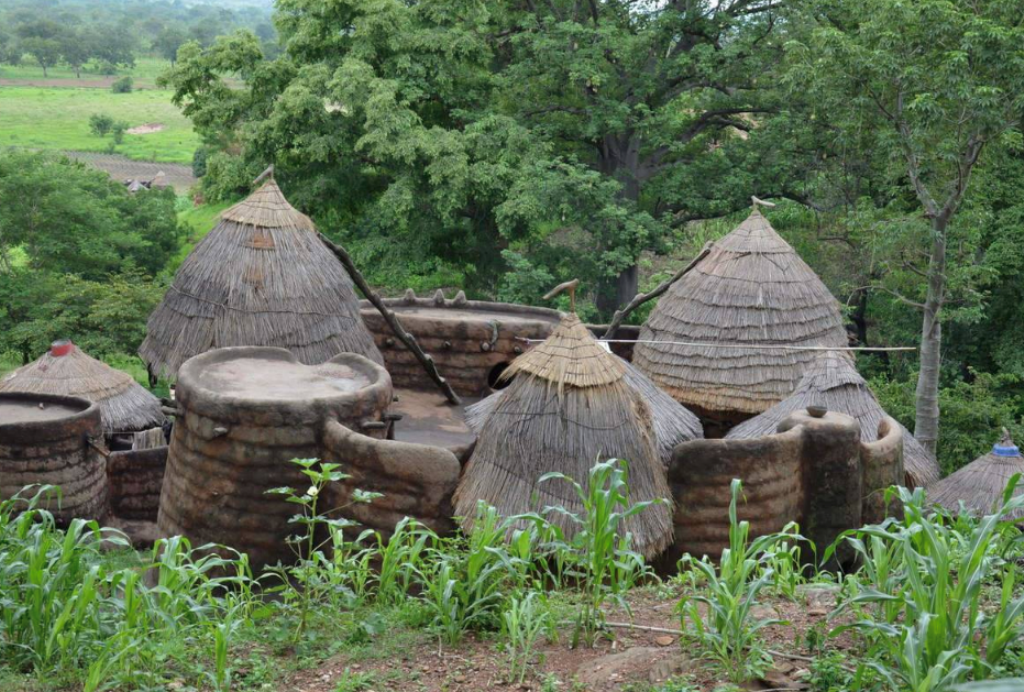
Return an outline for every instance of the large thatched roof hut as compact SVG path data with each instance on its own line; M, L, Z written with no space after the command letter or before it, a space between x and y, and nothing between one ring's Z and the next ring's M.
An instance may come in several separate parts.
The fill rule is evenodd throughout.
M787 396L794 388L815 352L761 348L756 345L809 346L844 346L848 342L838 302L811 269L775 231L756 207L749 217L733 231L715 243L708 255L671 287L660 300L641 329L633 363L673 397L706 419L735 422L760 413Z
M861 430L861 439L867 443L877 440L879 423L887 415L854 365L852 357L843 352L826 351L817 352L792 394L763 413L732 428L726 436L729 439L748 439L774 434L781 422L791 414L812 405L826 406L829 410L847 414L859 421ZM940 474L937 463L910 433L904 429L904 463L905 483L910 487L922 487L938 480Z
M95 402L100 408L103 430L107 434L135 432L161 426L166 421L159 400L129 375L87 355L69 341L54 342L50 350L40 358L12 372L0 379L0 393L18 392L79 397Z
M1024 460L1019 449L1013 442L1008 432L1004 429L1002 438L991 451L928 488L928 500L953 512L957 511L961 502L969 512L978 515L990 514L1001 504L1002 496L1008 482L1013 475L1019 473L1024 474ZM1024 519L1024 508L1011 513L1007 518L1019 520ZM1024 494L1024 482L1016 488L1015 497Z
M478 500L486 500L506 516L560 505L571 512L579 512L583 507L570 484L557 481L537 483L542 474L558 470L585 484L590 469L598 461L614 457L628 460L632 502L671 497L667 479L657 448L651 410L641 394L626 381L626 363L603 349L574 313L564 316L549 338L514 360L505 375L513 378L482 423L478 441L454 497L456 514L464 518L464 526L470 531ZM667 547L672 537L671 508L666 504L654 505L626 521L636 549L649 557ZM560 513L550 515L571 535L576 527Z
M346 270L319 239L312 220L292 207L272 178L249 197L222 213L218 225L194 248L179 269L163 301L150 316L140 354L154 372L174 377L182 363L191 357L215 348L231 346L273 346L287 348L304 364L319 364L342 352L354 352L382 364L382 358L360 316L358 300Z
M679 443L703 438L703 430L698 417L673 399L630 363L621 361L625 368L624 379L627 384L636 391L647 404L652 413L654 433L661 458L666 465L670 461L673 449ZM506 390L502 389L482 400L466 408L466 424L475 434L480 435L487 418L498 404Z

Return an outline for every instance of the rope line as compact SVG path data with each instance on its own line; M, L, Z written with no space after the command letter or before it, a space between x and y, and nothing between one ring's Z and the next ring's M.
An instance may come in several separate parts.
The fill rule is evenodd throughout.
M626 339L614 339L608 340L600 339L598 343L615 343L630 344L643 343L669 345L697 347L744 349L750 350L759 349L794 351L830 351L853 352L857 351L872 352L916 351L917 347L910 346L894 347L845 347L823 346L799 346L751 343L747 344L729 343L672 341L645 339L630 340ZM540 343L546 339L534 339L522 337L513 337L517 341L528 343Z

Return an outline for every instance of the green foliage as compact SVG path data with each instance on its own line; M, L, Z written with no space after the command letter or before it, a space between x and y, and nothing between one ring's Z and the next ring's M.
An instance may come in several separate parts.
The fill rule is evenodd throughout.
M585 485L561 473L544 473L539 482L560 480L571 484L583 507L582 513L573 513L560 506L544 508L543 513L548 516L553 513L567 517L576 528L574 536L567 541L558 525L542 519L541 533L550 550L559 554L555 561L564 560L568 567L558 567L558 577L568 576L575 581L585 600L576 613L574 644L582 634L588 644L592 644L604 620L604 604L609 600L630 613L630 606L624 597L627 591L652 574L641 555L632 548L632 536L625 528L625 521L652 506L668 501L664 499L632 503L629 497L628 474L624 460L612 459L593 465Z
M111 86L111 91L116 94L124 94L131 93L134 83L134 81L131 76L126 75L114 81Z
M112 141L116 144L121 145L124 141L124 137L129 126L127 122L123 121L115 121L111 128ZM122 93L128 93L127 91Z
M1015 439L1024 440L1024 398L1020 393L1021 378L1014 374L1006 373L994 375L988 373L971 371L971 381L956 380L939 390L942 431L938 448L938 459L944 475L951 473L990 451L992 446L999 438L1001 429L1006 427ZM912 383L877 378L871 381L871 386L883 407L888 413L912 428L914 415L914 397Z
M503 612L503 633L507 640L506 645L509 658L509 683L523 684L533 658L535 645L543 634L553 639L556 632L551 611L548 607L543 595L534 591L529 591L521 598L513 596L509 601Z
M868 665L893 688L927 692L950 689L971 677L977 681L990 677L1000 663L1009 644L1024 634L1024 597L1015 592L1015 570L1004 558L1009 548L1019 541L1020 532L1002 517L1024 506L1024 497L1012 497L1021 476L1017 473L1008 484L999 510L978 520L963 516L955 518L928 508L923 490L891 489L886 498L896 493L903 505L905 518L848 532L826 551L826 560L840 543L846 543L865 564L858 585L838 607L835 615L851 610L857 619L853 624L836 627L835 634L850 629L864 633L870 646ZM985 583L994 580L1000 593L991 613L982 607Z
M791 561L796 556L788 547L803 539L794 524L787 525L781 532L750 539L750 522L738 520L737 503L742 491L742 482L735 478L731 484L729 547L724 549L717 566L706 556L699 561L687 553L679 563L679 570L693 570L699 574L702 589L694 594L684 596L678 605L683 630L687 630L687 621L691 627L688 631L705 650L706 655L722 667L731 681L739 683L760 675L768 668L770 661L757 637L758 630L781 621L754 617L753 613L759 594L774 583L775 575L772 565ZM797 570L797 566L789 564L786 571ZM703 613L699 605L706 607Z
M107 135L112 129L114 124L114 120L111 116L104 114L92 114L89 119L89 124L90 130L94 135L102 137Z

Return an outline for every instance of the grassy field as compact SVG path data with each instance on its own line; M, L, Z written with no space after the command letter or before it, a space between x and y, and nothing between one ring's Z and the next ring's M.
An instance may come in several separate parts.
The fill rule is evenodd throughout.
M27 59L23 64L16 66L4 65L0 66L0 80L12 80L31 81L47 79L52 80L79 80L87 82L108 77L89 69L83 69L80 79L71 68L64 66L57 66L49 68L45 77L42 68ZM121 70L113 78L126 74L131 75L138 85L155 84L156 78L170 67L170 63L166 60L154 58L139 58L134 68Z
M149 134L125 135L124 142L112 151L134 159L189 164L199 143L190 123L170 101L170 92L162 90L139 90L126 94L116 94L104 89L78 89L26 86L0 86L0 146L13 146L52 150L72 150L110 152L112 137L97 137L90 132L88 120L91 114L106 114L128 123L130 127L154 123L163 125L163 130Z

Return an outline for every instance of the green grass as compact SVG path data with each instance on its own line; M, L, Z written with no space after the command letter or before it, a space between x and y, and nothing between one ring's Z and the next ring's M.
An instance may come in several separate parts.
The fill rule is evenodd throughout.
M188 235L178 252L169 262L168 271L173 272L177 269L199 241L216 225L218 216L236 202L219 202L221 203L208 204L182 211L178 215L179 220L189 228Z
M162 90L145 90L124 94L116 94L104 89L80 89L0 86L0 147L13 146L49 150L71 150L107 152L112 140L110 136L99 137L90 133L88 119L94 113L108 114L129 123L129 127L150 123L162 123L165 129L156 133L141 135L126 135L123 144L117 146L113 152L134 159L189 164L200 141L190 123L170 101L170 92Z
M140 84L154 84L159 75L170 68L170 64L167 60L147 57L138 59L134 68L118 70L118 75L102 75L90 66L82 69L80 80L85 81L94 80L122 75L130 75ZM0 66L0 79L13 80L72 79L79 79L72 68L64 66L56 66L48 69L45 78L42 69L33 60L27 59L20 65L16 66L4 65Z

